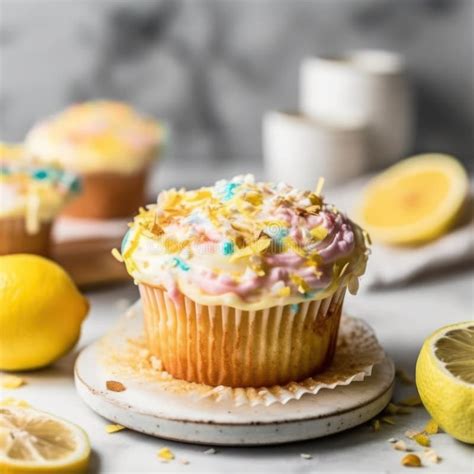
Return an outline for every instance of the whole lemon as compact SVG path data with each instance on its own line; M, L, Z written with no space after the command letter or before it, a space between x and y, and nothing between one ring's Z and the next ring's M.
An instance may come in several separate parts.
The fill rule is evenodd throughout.
M26 254L0 256L0 299L1 303L0 318L0 370L27 370L45 366L53 362L70 350L79 339L81 324L87 314L89 307L88 301L81 294L67 273L58 265L52 261L38 256Z

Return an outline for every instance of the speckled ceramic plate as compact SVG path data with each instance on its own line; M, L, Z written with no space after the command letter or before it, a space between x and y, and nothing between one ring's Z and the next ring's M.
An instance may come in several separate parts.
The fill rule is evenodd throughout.
M107 419L136 431L163 438L192 443L223 445L266 445L298 441L321 437L345 430L365 422L379 413L391 399L394 377L394 364L387 358L375 367L371 375L362 381L331 389L323 389L317 395L307 394L298 400L291 400L285 405L276 403L268 407L262 405L235 407L230 400L217 401L205 398L190 397L189 392L180 394L166 389L166 385L145 379L139 372L120 375L120 381L126 387L125 391L117 392L106 390L106 381L118 379L103 360L101 342L96 342L84 349L77 359L75 370L76 387L83 400L96 412ZM120 331L121 337L127 337L127 331Z

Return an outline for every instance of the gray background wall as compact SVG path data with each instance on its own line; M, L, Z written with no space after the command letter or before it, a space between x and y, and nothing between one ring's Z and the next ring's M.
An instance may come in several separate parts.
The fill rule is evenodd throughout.
M0 5L0 109L0 129L2 139L20 139L36 120L61 108L70 102L102 97L123 99L152 114L170 121L174 131L172 154L178 163L194 162L211 164L221 160L260 160L260 122L262 113L268 108L294 108L297 101L298 64L305 55L339 53L347 49L370 47L394 49L406 55L409 72L416 86L418 111L417 150L434 150L455 153L466 162L472 161L474 112L473 87L473 0L136 0L132 1L46 0L1 0Z

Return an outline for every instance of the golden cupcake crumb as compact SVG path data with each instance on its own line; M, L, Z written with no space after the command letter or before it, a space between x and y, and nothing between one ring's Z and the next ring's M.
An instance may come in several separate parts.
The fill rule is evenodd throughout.
M425 448L424 451L423 456L429 461L433 463L437 463L441 462L442 458L436 453L434 449L430 448Z
M402 440L400 440L393 443L393 447L395 450L404 451L409 451L409 450L406 443Z
M408 454L402 458L401 463L403 466L410 467L421 467L422 465L420 458L417 455L413 454Z
M106 386L108 390L115 392L122 392L126 390L126 387L120 382L112 380L108 380L110 381L106 381Z

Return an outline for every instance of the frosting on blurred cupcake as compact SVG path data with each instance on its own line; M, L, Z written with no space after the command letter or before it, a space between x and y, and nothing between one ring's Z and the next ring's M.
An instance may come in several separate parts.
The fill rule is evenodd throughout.
M143 116L127 105L119 102L100 100L73 105L57 115L38 123L29 133L26 139L27 152L38 162L53 164L60 164L63 168L83 173L102 172L134 173L142 169L154 157L163 140L164 130L155 120Z
M6 162L6 161L10 162L17 161L24 159L25 154L25 150L23 145L19 143L14 143L0 142L0 163Z
M364 273L368 254L368 235L344 215L313 192L298 190L284 183L276 184L255 182L253 176L247 175L219 181L213 186L190 191L172 189L159 194L157 203L141 210L124 239L122 246L122 256L129 272L138 282L165 288L170 296L178 299L180 292L201 304L216 304L254 310L268 307L325 298L343 285L356 292L358 284L357 277Z
M33 234L37 232L41 222L52 221L68 200L79 191L80 185L77 177L73 174L49 167L43 167L31 166L22 159L23 155L21 146L0 144L0 218L18 217L25 218L26 226L28 233Z

